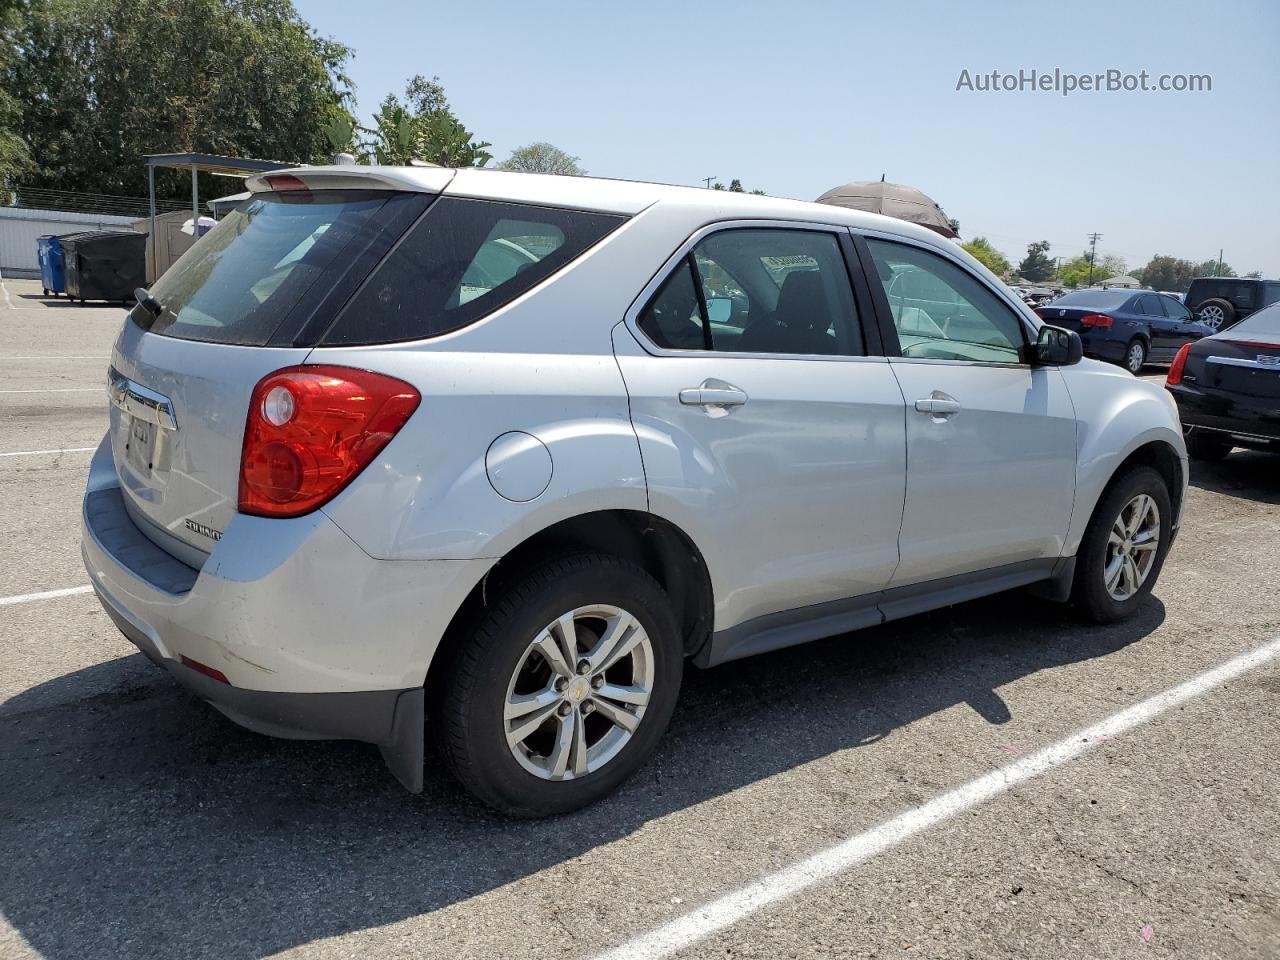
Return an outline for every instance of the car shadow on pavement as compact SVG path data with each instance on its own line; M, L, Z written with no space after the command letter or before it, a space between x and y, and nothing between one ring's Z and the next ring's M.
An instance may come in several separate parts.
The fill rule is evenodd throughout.
M1236 498L1270 504L1280 504L1280 459L1275 454L1237 449L1220 462L1192 461L1189 481L1194 487Z
M587 810L550 822L500 820L477 805L429 758L425 794L405 794L382 766L374 748L357 744L277 741L241 730L180 690L158 671L139 672L139 657L127 657L67 675L23 693L0 706L0 909L35 951L58 960L150 955L251 960L316 940L419 916L487 892L630 834L648 822L838 751L876 742L896 729L965 702L991 723L1009 720L1009 709L994 691L1036 672L1112 654L1151 633L1164 620L1164 606L1152 597L1130 621L1109 627L1086 626L1056 606L1017 592L704 671L689 667L675 718L656 758L615 795Z

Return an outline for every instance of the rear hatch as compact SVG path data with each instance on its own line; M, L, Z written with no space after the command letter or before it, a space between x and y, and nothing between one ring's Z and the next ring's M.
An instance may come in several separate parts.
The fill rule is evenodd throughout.
M200 567L236 511L242 445L250 396L257 381L274 370L302 362L345 301L413 220L432 202L432 194L378 189L310 189L295 176L286 176L287 188L255 193L184 254L131 312L115 344L109 376L111 446L126 505L135 522L155 543L192 565Z

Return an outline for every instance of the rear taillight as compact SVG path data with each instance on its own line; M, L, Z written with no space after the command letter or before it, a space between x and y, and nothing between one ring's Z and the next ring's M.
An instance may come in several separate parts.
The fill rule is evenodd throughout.
M1177 385L1181 383L1191 344L1187 343L1180 348L1173 361L1167 374L1166 385Z
M1108 328L1112 327L1114 321L1111 316L1103 314L1087 314L1082 316L1080 322L1083 327Z
M365 468L406 422L420 403L420 394L414 387L397 379L364 370L332 365L305 365L279 370L263 378L253 390L245 431L240 474L238 510L243 513L272 517L292 517L307 513L331 499Z

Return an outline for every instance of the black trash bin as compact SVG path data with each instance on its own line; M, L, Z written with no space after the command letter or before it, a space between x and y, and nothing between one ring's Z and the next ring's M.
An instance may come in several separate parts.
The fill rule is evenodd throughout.
M146 235L130 231L101 231L70 235L62 238L66 292L70 299L79 301L98 300L127 302L132 300L135 289L146 285L145 257Z

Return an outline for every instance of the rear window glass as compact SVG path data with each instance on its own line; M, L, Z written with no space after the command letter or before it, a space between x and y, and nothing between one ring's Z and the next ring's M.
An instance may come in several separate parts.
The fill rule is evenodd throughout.
M383 236L397 219L392 209L428 202L429 198L382 191L298 191L256 194L231 212L156 282L149 293L160 309L158 316L139 304L130 314L137 324L150 332L183 339L242 345L265 345L284 324L299 324L335 285L358 255ZM394 235L404 230L401 222Z
M1119 309L1133 294L1129 291L1095 290L1091 289L1066 293L1052 302L1052 307L1082 307L1112 309Z
M1229 328L1229 336L1233 337L1239 334L1265 335L1280 336L1280 303L1260 310Z
M474 322L520 296L594 245L624 221L621 216L502 202L444 197L434 204L374 272L323 338L325 345L377 344L426 338L454 330Z

